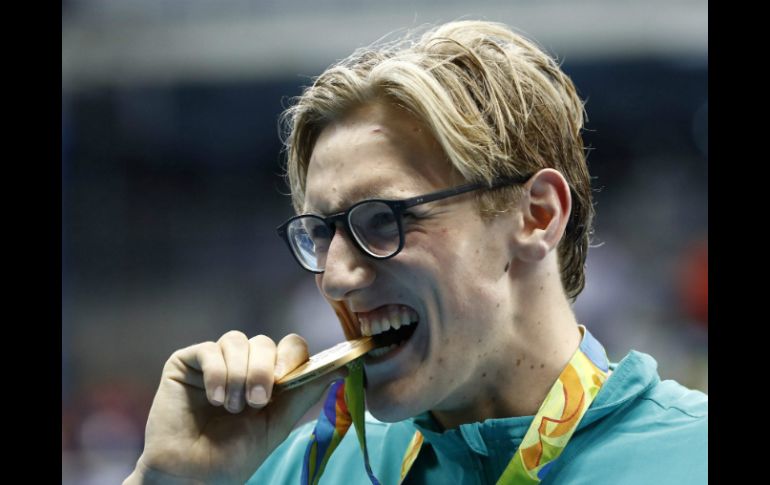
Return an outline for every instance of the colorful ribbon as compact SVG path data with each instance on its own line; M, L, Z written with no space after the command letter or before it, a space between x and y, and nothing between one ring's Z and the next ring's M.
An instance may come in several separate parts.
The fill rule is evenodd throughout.
M538 484L543 480L565 448L591 404L609 375L609 362L604 348L583 325L578 325L583 337L579 347L550 390L540 407L516 452L497 482L498 485L511 485ZM403 481L419 453L422 443L422 436L418 430L407 448L402 465L400 482Z
M344 382L341 378L333 383L324 403L322 411L317 421L303 460L301 483L307 485L316 485L319 480L332 453L344 436L351 424L351 418L344 397L345 389Z
M334 381L324 403L323 409L319 417L304 456L301 480L301 485L317 485L329 459L349 428L352 422L355 428L360 447L363 453L366 471L373 485L380 485L371 468L366 444L365 431L365 399L363 383L363 366L359 359L348 364L348 374L346 378Z
M581 344L550 390L534 418L518 449L497 482L500 485L538 484L543 480L565 448L591 404L609 375L609 362L604 348L583 325L578 325L582 336ZM366 471L373 485L380 485L370 466L365 436L364 414L365 410L363 380L363 366L359 359L348 365L349 373L345 380L335 381L332 385L306 451L303 465L301 485L317 485L331 455L353 422L364 459ZM423 443L423 436L418 430L407 447L402 464L400 483L404 480L416 459Z

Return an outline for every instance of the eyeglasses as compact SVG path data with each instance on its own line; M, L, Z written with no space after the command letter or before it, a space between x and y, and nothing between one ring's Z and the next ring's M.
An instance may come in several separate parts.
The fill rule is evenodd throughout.
M319 274L324 272L329 248L338 222L342 223L345 229L361 252L374 259L383 260L391 258L398 254L404 247L403 214L408 209L415 206L455 196L479 189L491 189L526 182L530 176L498 179L490 187L483 183L473 183L401 200L368 199L358 202L346 210L326 217L312 214L299 215L291 218L277 228L278 235L285 241L296 260L306 270Z

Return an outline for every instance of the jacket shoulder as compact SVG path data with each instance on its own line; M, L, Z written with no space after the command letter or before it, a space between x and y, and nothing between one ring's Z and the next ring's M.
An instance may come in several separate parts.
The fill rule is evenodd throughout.
M560 483L567 477L570 484L610 484L621 483L630 485L654 483L658 485L682 485L707 483L708 467L708 396L702 392L689 389L674 381L668 380L658 382L601 420L585 428L575 436L572 449L568 446L558 472L553 474L554 483Z

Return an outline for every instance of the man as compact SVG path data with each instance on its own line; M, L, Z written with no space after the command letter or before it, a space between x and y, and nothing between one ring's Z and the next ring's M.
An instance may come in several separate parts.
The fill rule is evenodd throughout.
M581 137L583 106L573 86L554 61L532 43L497 23L465 21L438 26L417 39L362 50L323 73L286 113L289 182L297 216L281 227L298 263L315 274L317 286L341 318L348 339L390 332L398 341L363 358L368 413L363 441L347 435L337 445L320 442L328 419L341 436L356 388L346 380L342 402L330 394L331 412L291 432L293 425L323 394L328 384L349 373L341 369L294 390L273 394L274 382L309 358L303 338L290 334L276 345L270 338L228 331L221 339L180 349L168 360L148 419L145 448L128 483L318 483L420 483L515 483L670 484L707 483L707 396L670 381L660 382L653 357L633 351L619 363L608 364L603 348L575 318L570 305L584 287L584 266L593 215L590 184Z

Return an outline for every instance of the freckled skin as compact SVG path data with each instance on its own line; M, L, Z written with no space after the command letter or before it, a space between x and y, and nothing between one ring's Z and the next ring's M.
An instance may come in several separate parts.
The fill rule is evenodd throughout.
M421 320L409 345L409 358L398 359L398 366L366 365L368 409L380 420L394 422L430 410L445 427L495 417L533 414L579 342L579 334L566 298L559 298L561 285L558 275L547 281L549 291L539 292L537 288L547 276L546 269L559 267L553 248L542 260L526 261L514 235L523 228L521 209L511 210L507 216L485 221L480 215L474 194L463 195L413 208L416 215L405 228L405 249L389 260L373 260L359 253L344 230L338 230L330 244L325 272L316 276L316 283L327 300L344 302L353 311L366 311L387 303L404 303L416 309ZM346 209L363 198L354 194L366 189L387 198L411 197L467 183L448 163L445 154L427 129L404 111L384 104L371 103L355 109L323 128L314 146L308 167L303 212L326 214ZM524 372L511 366L512 356L518 356L517 367L524 358L549 355L558 344L559 348L545 372ZM505 368L505 386L486 380L481 383L477 376L491 372L499 373ZM468 343L480 339L488 354L468 354ZM535 330L533 315L539 315L550 327ZM506 274L500 277L499 262L506 259ZM528 213L541 214L548 211L535 210ZM492 410L487 403L498 402Z
M510 266L510 262L509 262L507 263L506 264L504 269L504 273L507 273Z

